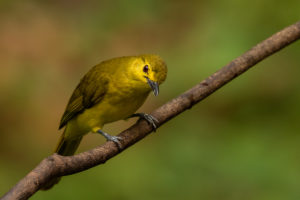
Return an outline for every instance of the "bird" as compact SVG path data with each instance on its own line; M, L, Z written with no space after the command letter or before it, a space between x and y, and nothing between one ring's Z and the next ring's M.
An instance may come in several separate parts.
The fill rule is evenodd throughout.
M133 117L139 117L144 119L150 123L155 131L158 121L155 117L146 113L135 113L138 108L143 104L151 91L156 97L159 93L159 85L164 82L167 76L167 66L160 56L153 54L146 54L135 56L127 56L114 58L104 61L93 67L83 76L70 98L62 117L59 125L59 129L64 129L54 153L64 156L70 156L74 154L80 143L84 135L91 133L98 133L105 137L107 141L113 141L120 150L122 137L111 135L103 131L103 126L108 123ZM54 185L59 182L60 177L52 179L43 186L42 190L50 189Z

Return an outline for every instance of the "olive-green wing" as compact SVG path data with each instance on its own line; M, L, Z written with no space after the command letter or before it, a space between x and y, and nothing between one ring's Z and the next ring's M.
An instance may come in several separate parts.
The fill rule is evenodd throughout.
M85 109L90 108L101 101L103 98L107 90L108 81L103 74L99 71L93 69L85 75L82 79L79 84L74 91L69 101L65 111L62 117L60 122L59 129L63 128L68 122L70 120L76 116L77 115L83 112Z

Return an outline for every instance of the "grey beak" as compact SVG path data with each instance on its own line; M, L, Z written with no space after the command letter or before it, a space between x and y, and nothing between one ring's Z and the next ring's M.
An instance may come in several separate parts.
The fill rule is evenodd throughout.
M147 80L147 82L153 91L153 92L156 97L159 93L159 87L158 83L151 80L147 77L145 75L145 77Z

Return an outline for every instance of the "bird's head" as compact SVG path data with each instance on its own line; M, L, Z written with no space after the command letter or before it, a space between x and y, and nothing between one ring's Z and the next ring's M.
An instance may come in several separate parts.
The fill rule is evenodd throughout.
M150 55L143 55L135 57L134 62L133 60L134 75L135 79L139 81L143 87L144 87L150 90L152 89L155 96L157 96L159 92L159 85L165 81L167 74L167 67L164 61L157 55L153 55L149 54Z

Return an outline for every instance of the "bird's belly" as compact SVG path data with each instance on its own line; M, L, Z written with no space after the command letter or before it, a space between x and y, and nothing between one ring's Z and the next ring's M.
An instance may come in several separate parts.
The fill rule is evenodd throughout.
M129 117L131 115L143 104L148 95L146 94L147 95L143 95L136 97L128 97L127 99L123 99L119 101L115 101L107 102L108 105L105 106L104 113L103 111L100 118L102 119L104 124L112 122ZM99 110L102 110L104 106L100 105L99 106Z
M144 102L148 95L147 94L137 96L117 99L111 98L105 98L99 103L91 108L85 110L82 114L78 115L76 120L83 130L87 132L92 131L94 127L102 128L104 124L108 123L127 118L137 110Z

